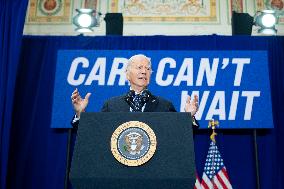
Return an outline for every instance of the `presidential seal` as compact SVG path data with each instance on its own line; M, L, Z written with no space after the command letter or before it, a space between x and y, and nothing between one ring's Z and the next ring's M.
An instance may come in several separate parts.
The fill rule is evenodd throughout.
M155 134L153 130L146 124L142 122L136 121L130 121L122 124L116 129L112 135L111 140L111 150L114 157L121 163L128 166L139 166L145 163L150 160L150 158L154 155L156 148L157 143Z

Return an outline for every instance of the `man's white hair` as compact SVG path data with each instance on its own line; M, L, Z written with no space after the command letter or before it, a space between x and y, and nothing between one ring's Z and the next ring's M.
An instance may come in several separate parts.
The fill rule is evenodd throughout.
M149 63L150 69L151 67L151 62L150 58L142 54L136 54L138 55L134 55L128 59L128 60L125 72L128 73L129 70L131 65L135 59L139 58L143 58L146 59Z

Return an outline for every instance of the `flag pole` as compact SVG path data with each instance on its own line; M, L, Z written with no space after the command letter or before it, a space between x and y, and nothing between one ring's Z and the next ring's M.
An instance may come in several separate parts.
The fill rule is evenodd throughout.
M254 147L255 164L256 178L257 189L260 189L260 183L259 168L258 152L257 136L257 130L255 129L253 129L253 133Z
M219 122L212 119L209 122L208 128L212 128L212 133L210 136L210 140L211 140L207 155L203 173L202 177L202 181L201 184L202 188L212 188L212 186L218 186L217 188L221 188L219 186L223 186L224 188L228 188L232 189L233 188L230 181L227 170L225 166L224 161L219 150L218 149L216 142L217 144L217 142L215 138L217 134L217 132L215 132L217 126L219 126Z

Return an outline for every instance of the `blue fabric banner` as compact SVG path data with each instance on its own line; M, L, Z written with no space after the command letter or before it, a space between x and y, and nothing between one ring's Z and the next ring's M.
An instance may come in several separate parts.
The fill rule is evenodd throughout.
M58 52L53 102L52 119L51 128L71 128L70 121L74 113L71 102L70 96L74 89L78 88L83 98L88 92L92 93L88 107L86 111L100 111L104 101L114 96L124 94L130 89L124 73L128 58L136 54L144 54L151 59L152 67L153 71L149 88L152 94L163 97L173 102L177 111L183 111L187 95L194 96L195 94L199 96L199 110L195 117L200 121L201 128L207 128L208 120L215 119L220 121L220 128L232 129L241 128L273 128L270 88L268 69L268 60L266 51L186 51L142 50L138 51L116 50L59 50Z

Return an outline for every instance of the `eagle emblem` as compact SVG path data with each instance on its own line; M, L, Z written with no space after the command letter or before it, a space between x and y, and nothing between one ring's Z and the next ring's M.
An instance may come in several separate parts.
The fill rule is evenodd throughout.
M136 132L131 132L125 136L125 140L126 146L125 146L127 150L131 155L140 154L141 151L144 147L143 143L142 145L143 138L144 137L140 134Z
M125 165L132 166L138 166L143 164L150 160L150 158L154 155L156 148L157 143L155 134L153 130L145 123L137 121L130 121L122 124L114 131L111 140L111 149L112 153L116 160Z

